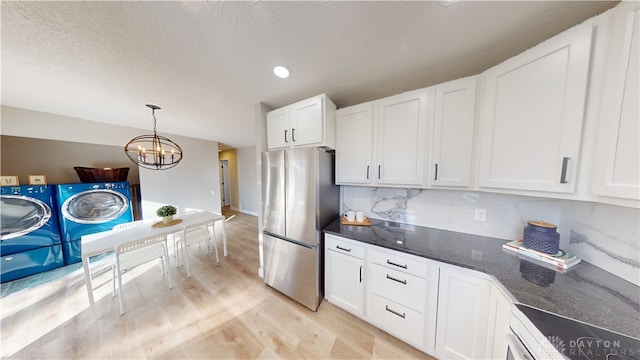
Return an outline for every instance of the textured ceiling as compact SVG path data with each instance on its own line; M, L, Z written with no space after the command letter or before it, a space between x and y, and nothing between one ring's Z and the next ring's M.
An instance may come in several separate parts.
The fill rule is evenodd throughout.
M617 2L577 1L521 1L503 2L463 1L446 8L436 2L200 2L196 1L136 2L101 1L23 2L1 1L1 104L22 108L151 130L152 121L147 102L164 108L157 115L159 132L218 141L230 147L245 147L255 144L254 105L262 101L273 108L325 92L339 108L478 73L586 19L615 6ZM284 81L273 76L272 67L279 64L289 67L293 75Z

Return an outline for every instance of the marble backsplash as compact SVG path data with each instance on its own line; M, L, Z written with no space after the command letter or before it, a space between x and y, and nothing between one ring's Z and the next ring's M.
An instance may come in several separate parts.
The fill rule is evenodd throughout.
M557 225L560 236L560 248L578 254L582 259L640 286L640 210L631 208L596 203L467 191L378 188L341 186L342 212L349 210L364 210L369 217L373 218L510 240L521 238L524 226L528 220L541 220ZM486 209L486 221L474 221L476 209Z

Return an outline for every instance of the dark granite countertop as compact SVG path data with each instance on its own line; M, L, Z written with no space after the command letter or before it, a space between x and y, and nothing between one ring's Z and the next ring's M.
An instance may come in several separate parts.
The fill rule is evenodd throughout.
M371 226L342 225L339 217L325 228L324 232L398 251L483 272L492 276L513 295L518 303L536 308L640 339L640 288L629 282L584 261L565 273L558 272L521 259L517 256L501 249L506 240L372 219Z

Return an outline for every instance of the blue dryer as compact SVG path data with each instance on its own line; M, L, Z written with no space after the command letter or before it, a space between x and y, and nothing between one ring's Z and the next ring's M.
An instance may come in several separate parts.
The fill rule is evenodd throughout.
M47 185L27 186L0 187L0 255L2 259L0 265L0 282L5 282L60 267L64 265L59 227L53 187Z
M114 182L112 183L92 183L62 184L56 185L56 197L59 208L59 221L62 239L62 247L65 264L69 264L81 261L81 236L103 231L111 230L115 225L133 221L129 182Z

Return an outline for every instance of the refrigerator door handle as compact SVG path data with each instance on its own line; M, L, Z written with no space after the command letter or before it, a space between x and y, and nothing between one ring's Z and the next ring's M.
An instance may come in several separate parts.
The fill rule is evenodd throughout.
M315 249L318 245L313 245L293 239L286 237L267 231L263 231L264 234L272 237L292 243L303 247L311 249Z

